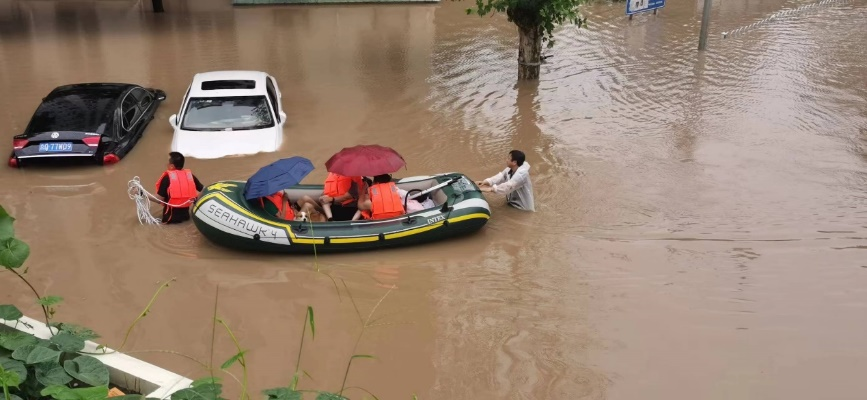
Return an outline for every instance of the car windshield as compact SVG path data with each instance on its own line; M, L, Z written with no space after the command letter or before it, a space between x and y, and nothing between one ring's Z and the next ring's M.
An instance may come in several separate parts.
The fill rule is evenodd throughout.
M273 119L265 97L261 96L238 96L236 97L199 98L191 98L187 107L181 129L206 131L213 130L242 130L268 128L274 125Z
M52 131L70 131L103 133L114 109L116 93L109 95L93 90L68 94L52 98L45 101L38 107L33 116L26 133L31 134Z

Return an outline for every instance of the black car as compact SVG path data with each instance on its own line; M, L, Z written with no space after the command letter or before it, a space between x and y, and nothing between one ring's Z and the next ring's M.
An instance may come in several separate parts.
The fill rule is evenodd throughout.
M167 97L163 90L142 87L134 84L120 83L83 83L57 87L44 98L32 117L24 133L13 137L13 150L9 160L9 167L18 167L25 163L42 159L58 159L62 158L89 159L104 165L119 162L138 142L148 124L152 120L159 105Z

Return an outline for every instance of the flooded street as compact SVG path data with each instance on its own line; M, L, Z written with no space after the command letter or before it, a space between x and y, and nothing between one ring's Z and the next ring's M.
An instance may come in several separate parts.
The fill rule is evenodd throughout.
M0 1L0 149L11 152L11 136L23 131L41 98L58 85L91 81L130 82L165 90L168 96L133 151L115 166L1 169L0 202L16 219L16 234L32 247L28 276L40 291L65 298L57 319L91 327L103 336L98 341L115 349L162 281L177 278L132 333L124 351L195 380L208 372L187 358L159 351L177 351L208 364L210 358L214 301L219 286L218 312L247 351L250 396L292 381L306 306L315 310L316 335L305 339L300 366L314 378L302 378L301 388L339 391L350 355L371 354L377 359L354 359L346 387L362 387L383 399L598 399L861 399L867 388L867 177L867 2L861 0L825 5L770 22L726 40L720 34L810 2L775 0L715 0L707 52L696 52L703 1L672 1L657 15L624 16L625 3L585 5L590 29L562 28L538 84L517 84L517 31L504 17L482 18L464 15L471 2L444 1L440 4L232 7L228 0L166 0L166 14L149 12L150 1ZM509 149L523 149L531 166L537 213L525 213L506 207L503 198L487 193L493 216L480 233L461 239L402 249L320 257L247 254L220 248L205 240L193 225L154 227L139 225L126 183L137 175L149 191L164 169L172 138L168 117L175 113L195 72L229 69L263 70L277 78L287 116L280 153L186 162L203 183L245 178L277 158L302 155L317 166L303 183L321 183L327 174L323 163L342 147L374 143L395 148L408 162L402 176L458 171L480 180L502 170ZM32 318L39 315L27 286L3 274L0 303L14 302ZM218 366L235 351L228 334L217 330L214 362ZM361 325L350 295L364 318L379 305L355 350ZM240 387L225 375L226 393L238 399ZM365 392L353 388L344 394L360 400Z

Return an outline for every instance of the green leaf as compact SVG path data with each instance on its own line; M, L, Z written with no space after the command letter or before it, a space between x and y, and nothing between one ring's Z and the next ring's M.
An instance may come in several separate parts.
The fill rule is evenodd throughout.
M14 236L14 229L13 225L15 218L10 215L1 205L0 207L0 240L6 239L10 238Z
M0 333L0 346L9 350L14 351L23 346L28 345L35 345L39 340L34 336L30 334L18 331L8 332Z
M9 321L13 321L17 320L22 317L23 317L23 313L16 307L13 305L5 304L0 306L0 319Z
M10 396L10 400L24 400L22 399L16 395L15 394L11 394Z
M137 394L133 394L131 395L126 395L111 397L112 400L147 400L144 395Z
M91 340L96 339L100 337L97 333L88 328L73 324L69 323L51 323L51 326L58 328L59 330L67 332L84 340Z
M59 296L44 296L46 297L39 298L38 303L43 306L52 306L61 303L63 300L63 298Z
M176 392L171 395L171 400L220 400L224 399L220 395L222 391L222 384L201 384L201 385L194 387L183 389Z
M106 386L87 387L81 388L71 389L65 386L51 386L44 389L39 393L43 396L50 396L57 400L103 400L107 398L108 394L108 387Z
M371 355L366 355L360 354L358 355L354 355L351 357L352 359L359 358L375 359L377 358Z
M66 360L63 365L66 372L74 378L89 385L94 386L108 385L109 381L109 372L107 367L101 362L94 357L81 355L72 360Z
M315 338L315 327L313 309L311 306L308 306L308 309L309 321L311 329L312 337Z
M70 388L60 385L54 385L45 388L39 393L43 396L50 396L56 398L55 396L65 392L70 392L71 390Z
M52 363L43 363L41 364L37 364L35 368L37 381L47 387L57 385L66 385L73 379L64 370L64 368L58 364Z
M78 399L83 400L103 400L107 398L109 390L106 384L102 386L98 386L86 388L80 388L72 389L72 392L76 395Z
M192 382L190 386L194 388L202 385L209 384L219 384L222 380L222 378L218 377L204 377L206 378L201 378L196 380Z
M12 353L12 358L25 362L25 364L31 365L50 361L57 362L61 353L52 349L38 345L27 345L18 348Z
M16 387L16 389L21 382L19 374L15 371L8 371L1 367L0 368L0 386L9 387Z
M15 269L21 267L29 256L30 253L30 249L28 245L22 241L13 237L1 240L0 243L0 265L9 268Z
M333 393L327 392L319 392L318 396L317 394L316 400L348 400L347 398Z
M302 400L302 393L288 388L277 388L273 389L264 390L262 393L267 396L267 400Z
M225 369L224 370L228 368L241 358L247 351L245 350L236 354L221 365L221 369Z
M9 358L0 358L0 368L6 371L15 372L19 377L21 383L27 380L28 372L26 367L23 362Z
M50 342L57 346L58 350L64 352L68 352L72 353L77 352L83 349L85 345L85 341L81 338L73 335L67 332L62 331L51 338Z

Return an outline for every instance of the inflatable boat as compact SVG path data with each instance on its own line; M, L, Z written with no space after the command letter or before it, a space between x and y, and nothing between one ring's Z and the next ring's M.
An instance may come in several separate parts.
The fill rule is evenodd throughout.
M264 211L255 200L247 201L243 194L246 181L219 181L206 187L193 207L192 218L197 229L209 240L221 246L247 251L314 254L314 249L318 253L357 251L412 245L462 236L480 230L490 217L490 208L478 187L464 175L456 172L429 176L406 177L395 181L398 187L408 191L407 199L428 197L436 206L394 218L378 220L338 221L323 222L289 221L275 218ZM284 191L293 202L305 195L317 199L323 194L323 185L298 184Z

